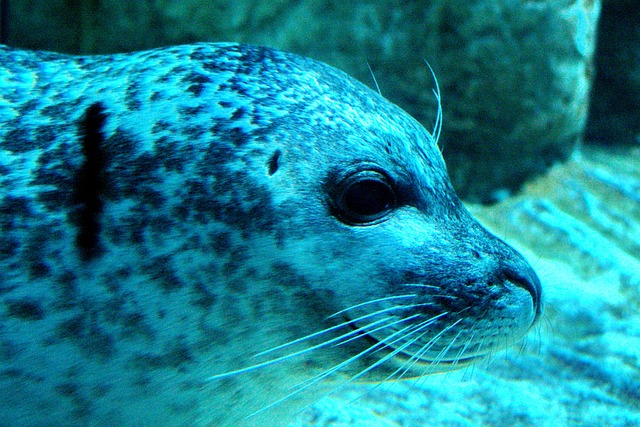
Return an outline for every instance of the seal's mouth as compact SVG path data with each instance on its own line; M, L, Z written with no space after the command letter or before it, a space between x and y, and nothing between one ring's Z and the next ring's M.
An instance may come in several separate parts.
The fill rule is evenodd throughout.
M421 356L416 356L416 353L403 351L399 351L395 356L396 362L404 365L409 364L413 364L410 371L420 370L415 375L424 375L426 370L427 373L435 373L446 372L466 367L474 364L479 361L483 360L485 356L480 355L464 356L452 358L444 357L440 359L434 358L429 358Z

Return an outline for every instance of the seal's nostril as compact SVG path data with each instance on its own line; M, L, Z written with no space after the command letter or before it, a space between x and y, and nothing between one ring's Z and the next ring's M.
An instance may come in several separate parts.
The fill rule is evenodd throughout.
M517 269L510 267L505 267L504 271L505 279L517 286L522 287L530 293L533 301L535 316L533 323L537 321L542 312L542 289L540 281L537 275L532 268L527 265L525 268L521 267Z

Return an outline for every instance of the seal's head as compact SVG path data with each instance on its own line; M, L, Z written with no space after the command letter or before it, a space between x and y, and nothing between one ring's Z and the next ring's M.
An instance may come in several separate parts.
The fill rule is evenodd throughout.
M469 213L455 195L434 137L402 110L339 71L308 59L289 57L286 61L262 59L259 74L269 75L270 84L252 102L257 111L269 111L268 130L252 140L250 162L251 186L268 194L269 205L260 210L277 239L276 249L271 255L274 264L294 272L301 286L310 288L316 296L322 295L323 308L330 317L312 329L308 340L314 343L312 350L320 354L328 345L358 340L367 341L367 347L351 354L344 352L339 369L357 377L379 370L383 379L390 374L383 366L399 360L403 369L417 375L459 367L514 343L533 326L541 313L541 287L537 275L519 253L483 228ZM276 347L281 355L272 359L279 361L304 350L290 350L290 346L307 340L293 336L291 343ZM377 360L359 363L375 352ZM247 369L269 365L268 360Z

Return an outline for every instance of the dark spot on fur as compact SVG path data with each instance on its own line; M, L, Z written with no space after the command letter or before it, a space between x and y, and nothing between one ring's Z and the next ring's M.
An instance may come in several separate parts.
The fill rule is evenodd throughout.
M122 327L122 337L127 338L143 337L153 341L155 338L155 334L152 328L147 323L144 315L139 312L131 312L120 316L118 319Z
M134 81L129 81L126 88L124 101L126 106L128 110L133 111L138 111L142 107L142 103L139 98L139 83Z
M233 112L231 116L231 120L236 121L240 119L241 119L247 115L247 112L245 107L239 107Z
M97 312L85 309L82 313L62 322L57 326L56 330L58 338L70 341L91 356L103 359L110 359L115 352L115 341L113 337L103 330L101 326L100 316Z
M231 144L237 147L241 147L245 145L251 138L251 136L242 130L238 128L229 126L221 123L217 123L212 127L211 132L216 138Z
M273 280L281 285L289 288L298 289L306 288L310 287L308 281L304 276L300 275L291 268L288 264L282 263L275 263L272 267L272 276Z
M197 283L194 289L195 296L193 304L203 309L208 311L215 304L218 297L217 295L207 288L207 286L201 283Z
M161 238L170 230L176 226L176 222L174 218L164 215L157 215L157 216L150 218L149 222L148 222L151 232L157 234L158 237Z
M35 129L35 137L39 144L50 145L57 137L56 131L55 131L54 127L50 126L40 126Z
M27 219L33 215L33 210L31 205L31 201L25 197L14 196L8 195L2 201L0 205L0 217Z
M187 106L179 107L179 111L178 111L180 115L193 116L199 115L199 114L203 113L205 109L205 105L199 105L195 106Z
M158 209L162 206L165 201L165 198L162 192L150 185L140 186L137 196L144 204L153 209Z
M237 280L229 280L226 287L229 292L236 295L242 295L246 293L247 292L247 288L245 280L241 279Z
M207 183L200 179L190 179L185 182L185 193L180 205L176 206L173 213L175 217L183 221L187 220L191 221L194 220L203 223L208 223L213 218L218 207L213 189L209 187Z
M27 376L24 370L15 368L10 368L0 371L0 377L6 378L17 379L24 379L25 376Z
M36 144L35 144L28 131L20 127L18 127L9 131L5 136L3 142L3 148L7 150L11 151L15 153L24 153L37 148ZM13 125L18 126L22 125L18 122Z
M23 102L19 107L20 115L25 116L34 111L39 109L39 104L38 106L39 101L38 98L29 99L25 102Z
M155 122L152 128L151 133L154 134L159 133L163 131L167 131L170 127L170 123L164 120L157 120L159 121Z
M186 83L191 83L187 89L188 92L192 93L196 97L200 95L206 86L206 84L210 82L212 78L200 73L192 72L185 77L181 80Z
M186 164L193 161L193 159L197 152L196 147L192 144L186 144L180 143L174 139L181 136L176 136L172 135L172 137L165 136L158 138L155 142L155 152L158 164L163 166L167 171L183 172ZM198 129L199 134L204 130Z
M238 273L248 260L248 256L246 252L246 248L241 246L237 246L232 250L230 254L229 259L224 265L223 270L223 275L228 276ZM244 289L233 288L236 291L244 292L246 290Z
M37 198L39 202L41 202L51 210L56 206L64 206L69 198L69 191L60 187L56 187L55 189L51 190L44 190L37 194Z
M38 259L31 263L30 262L30 266L29 270L31 277L36 279L41 278L48 276L51 272L51 268L47 262L41 259Z
M147 217L146 210L138 207L138 215L130 215L122 218L122 222L118 226L110 227L105 233L112 244L121 245L127 243L138 245L144 242L144 233L147 223ZM141 214L140 211L144 211Z
M182 288L185 285L177 275L171 263L171 257L167 255L154 258L148 265L146 268L154 282L156 284L164 291L169 292Z
M232 246L230 233L226 232L218 232L213 238L213 249L217 255L221 256L227 254L230 250Z
M105 194L105 199L119 201L125 198L135 200L134 215L127 215L122 221L127 223L125 227L121 226L113 227L103 233L105 237L118 244L125 240L134 243L138 243L142 241L143 232L151 219L167 201L163 191L163 170L159 165L160 160L157 154L138 150L135 139L125 131L118 129L113 136L109 137L105 144L107 163L111 166L108 170L109 179Z
M73 382L69 381L58 385L55 388L58 393L67 398L73 403L73 410L72 414L73 418L80 419L89 416L90 412L91 412L89 400L82 394L79 385Z
M165 357L170 366L176 367L180 367L185 364L193 361L194 358L189 348L188 344L184 340L184 336L178 338L174 344L169 349Z
M185 341L184 336L179 336L173 344L169 344L158 354L146 353L137 355L132 361L135 366L144 369L179 368L183 368L185 364L189 363L194 361L194 357L188 345Z
M270 158L268 162L268 175L271 176L276 173L279 167L279 159L281 155L281 152L278 148Z
M112 389L112 385L106 384L97 384L92 387L91 394L91 399L100 398L107 396L111 389Z
M202 126L198 125L189 125L184 127L181 131L181 135L185 136L188 139L194 140L203 137L206 131Z
M52 229L47 225L41 225L32 229L30 233L30 237L23 253L26 261L28 270L32 279L36 279L44 277L50 274L51 268L46 259L46 244L49 239L57 238L58 232Z
M73 396L78 393L78 388L76 384L68 382L59 385L55 387L58 392L64 396L69 397Z
M6 301L8 312L10 316L19 318L25 320L42 320L45 316L45 311L39 302L31 299L24 299L20 300L12 300Z
M12 258L16 256L19 248L20 244L17 238L13 236L4 236L0 241L0 258Z
M52 118L57 118L64 117L68 110L69 106L62 103L54 103L56 104L49 105L45 107L40 110L40 114Z

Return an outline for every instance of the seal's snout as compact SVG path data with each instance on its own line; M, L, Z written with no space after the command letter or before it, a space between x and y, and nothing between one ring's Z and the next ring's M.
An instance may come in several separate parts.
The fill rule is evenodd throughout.
M507 265L503 266L503 272L505 280L516 286L524 289L531 295L535 316L532 324L535 324L542 312L542 289L540 281L534 270L524 260L522 265L515 266Z

